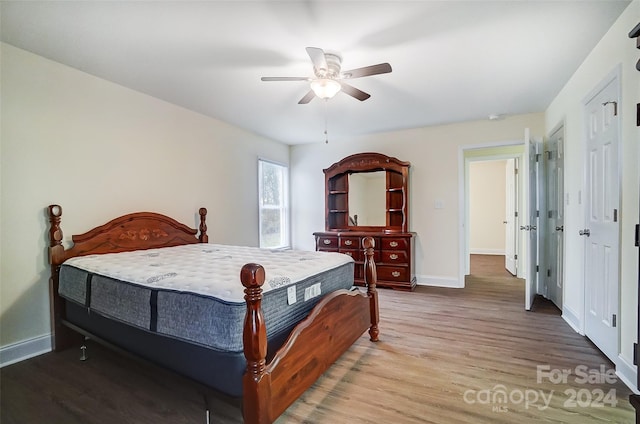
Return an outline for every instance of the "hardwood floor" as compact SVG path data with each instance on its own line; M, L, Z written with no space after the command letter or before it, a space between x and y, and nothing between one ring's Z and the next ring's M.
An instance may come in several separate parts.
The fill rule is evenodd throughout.
M634 411L628 402L630 390L612 374L612 364L587 340L573 331L562 319L556 307L539 298L534 312L524 311L524 283L508 275L494 274L486 263L479 268L473 267L465 289L419 287L414 293L380 290L380 343L371 343L364 335L276 422L281 423L576 423L634 423ZM47 354L0 369L0 420L2 424L25 423L97 424L106 423L205 423L205 399L202 388L192 382L153 365L126 357L90 343L88 362L78 362L79 349ZM211 423L241 423L238 402L210 393ZM562 382L560 369L570 372ZM588 381L581 377L584 371L590 375ZM501 403L500 393L506 394L506 401Z

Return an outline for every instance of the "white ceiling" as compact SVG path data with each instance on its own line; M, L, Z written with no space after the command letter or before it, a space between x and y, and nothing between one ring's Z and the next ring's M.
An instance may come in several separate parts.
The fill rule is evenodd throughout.
M543 111L630 1L623 0L525 1L267 1L4 1L0 2L2 41L105 79L288 144L323 142L326 116L330 138L344 138L355 135L487 118L490 114L516 114ZM312 76L312 66L305 50L307 45L341 53L343 71L388 61L394 72L350 80L350 84L372 95L363 103L343 93L326 102L316 98L306 105L296 104L309 89L307 82L261 82L260 76Z

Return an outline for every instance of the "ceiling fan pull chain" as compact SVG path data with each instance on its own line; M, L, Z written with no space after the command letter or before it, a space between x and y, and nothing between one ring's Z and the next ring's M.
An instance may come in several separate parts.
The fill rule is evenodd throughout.
M325 128L324 132L325 136L325 144L328 144L328 114L327 110L328 106L327 107L328 101L328 99L324 99L325 103L324 107L325 117Z

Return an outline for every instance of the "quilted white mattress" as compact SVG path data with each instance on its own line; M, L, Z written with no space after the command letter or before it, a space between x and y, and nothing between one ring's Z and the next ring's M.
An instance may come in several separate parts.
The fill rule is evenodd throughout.
M210 244L192 244L189 245L111 254L81 256L68 259L65 264L94 273L153 289L188 292L216 298L231 303L244 303L244 288L240 281L239 271L244 264L251 262L261 264L265 269L266 277L263 292L296 283L314 275L353 261L350 256L338 253L290 250L270 250L251 247Z

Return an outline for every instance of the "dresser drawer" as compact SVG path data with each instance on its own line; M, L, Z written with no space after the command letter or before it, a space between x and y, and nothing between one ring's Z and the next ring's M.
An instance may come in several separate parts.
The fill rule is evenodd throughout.
M317 239L317 250L333 249L337 249L338 247L338 237L336 236L319 236Z
M340 237L340 242L339 240L340 248L352 249L356 249L357 250L361 249L361 242L359 237Z
M407 250L409 246L409 241L405 238L390 238L384 237L381 241L381 248L384 250Z
M377 276L379 280L396 281L408 281L408 267L381 266L377 266Z
M352 249L343 249L341 248L338 250L340 254L341 253L351 256L356 262L359 261L363 261L362 252Z
M408 255L406 251L402 250L398 250L396 251L382 251L382 258L381 262L388 264L408 264Z

